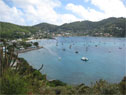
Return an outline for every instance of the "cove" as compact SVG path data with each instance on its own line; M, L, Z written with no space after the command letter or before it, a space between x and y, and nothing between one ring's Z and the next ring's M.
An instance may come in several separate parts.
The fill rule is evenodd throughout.
M22 57L26 59L29 63L31 65L38 70L40 67L42 63L44 66L41 72L48 75L47 76L48 80L52 80L57 79L69 84L75 85L79 84L84 83L88 85L95 82L100 79L102 79L112 83L117 83L121 81L122 79L126 74L126 47L126 38L114 38L96 37L58 37L55 39L51 39L33 40L34 43L35 41L39 42L39 45L45 47L41 49L28 52L19 54L19 57ZM83 56L88 58L89 60L85 62L85 61L80 60ZM75 52L78 51L78 53Z

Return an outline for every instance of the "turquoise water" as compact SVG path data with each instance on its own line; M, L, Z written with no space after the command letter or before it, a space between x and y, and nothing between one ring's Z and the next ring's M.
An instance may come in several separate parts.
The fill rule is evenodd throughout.
M25 58L34 68L39 69L41 66L41 64L44 64L44 67L41 72L47 74L48 81L49 80L57 79L67 83L70 84L76 85L77 84L84 83L88 85L92 82L94 82L100 79L103 79L108 81L109 82L116 83L120 82L122 78L126 75L126 48L126 38L111 38L93 37L59 37L55 40L37 40L41 46L44 46L45 48L20 54L19 56ZM86 62L85 62L80 59L84 56L86 57L90 60ZM77 51L80 53L75 53L75 51ZM71 44L71 49L70 47Z

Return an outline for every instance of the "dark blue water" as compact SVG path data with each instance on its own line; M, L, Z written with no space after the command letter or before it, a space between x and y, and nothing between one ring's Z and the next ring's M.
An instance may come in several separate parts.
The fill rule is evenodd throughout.
M50 80L56 79L60 80L69 84L77 84L84 83L88 85L92 82L95 82L96 80L103 79L108 81L109 82L116 83L120 82L122 78L126 75L126 48L126 38L115 38L89 37L60 37L55 40L36 40L38 41L40 45L44 46L45 48L21 54L20 53L20 57L24 57L33 67L39 69L41 66L41 64L44 64L44 69L40 72L47 74L47 78ZM88 60L90 61L85 62L80 59L84 56L90 59ZM77 51L80 53L75 53L75 51ZM70 47L71 44L71 49Z

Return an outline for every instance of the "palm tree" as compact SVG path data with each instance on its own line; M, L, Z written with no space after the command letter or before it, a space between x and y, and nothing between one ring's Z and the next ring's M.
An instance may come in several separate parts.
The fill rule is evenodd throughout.
M6 42L5 40L3 43L4 44L0 46L0 68L1 72L0 73L0 77L2 77L3 73L7 70L9 70L7 69L13 67L16 62L18 59L18 53L14 52L14 48L12 44L12 46L9 46ZM15 65L18 66L18 65L19 64Z

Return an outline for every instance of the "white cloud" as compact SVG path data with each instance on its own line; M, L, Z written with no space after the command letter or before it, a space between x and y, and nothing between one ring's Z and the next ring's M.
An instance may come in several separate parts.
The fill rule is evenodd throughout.
M74 15L70 14L61 14L63 15L60 14L58 19L59 23L62 22L62 24L65 23L69 23L75 21L80 21L81 19L75 17Z
M7 21L12 23L19 24L19 23L23 25L24 23L25 25L24 20L24 19L20 17L22 16L22 12L16 9L16 7L11 7L13 8L8 7L4 2L0 0L0 20L3 21Z
M70 11L74 13L57 13L55 10L55 8L61 8L62 4L61 4L60 0L9 0L13 3L13 7L9 7L3 0L0 0L0 21L5 21L17 24L24 25L33 25L38 23L45 22L59 25L65 23L73 22L74 21L87 20L96 21L109 17L126 17L126 7L124 4L126 3L122 3L126 0L84 0L84 2L89 2L93 5L100 9L102 11L98 11L92 8L85 8L85 7L81 5L77 5L70 3L66 5L65 9Z
M91 3L99 8L104 11L107 17L112 16L117 17L121 17L122 16L126 17L126 8L123 3L122 0L91 0Z
M122 1L123 0L90 0L91 4L92 4L100 9L101 11L98 11L94 9L90 8L86 9L84 6L80 5L76 5L71 3L69 4L67 4L66 9L69 10L70 10L77 15L78 15L83 19L89 20L96 21L106 18L111 17L126 17L126 8ZM84 0L87 1L89 2L89 0ZM102 10L104 12L101 12Z
M86 9L86 8L80 5L75 5L71 3L72 4L68 4L66 7L67 10L71 10L71 11L79 16L80 16L80 18L87 20L96 21L101 19L104 18L104 13L102 13L90 8Z
M89 2L89 0L84 0L84 2Z
M61 6L61 2L60 4L59 0L11 0L13 3L15 7L13 8L8 7L3 1L1 1L2 5L3 5L5 6L0 6L1 9L0 10L4 12L2 12L3 14L3 18L0 19L1 20L10 21L9 18L11 19L11 22L18 24L24 24L25 22L25 25L33 25L38 23L45 22L60 25L58 24L68 23L70 22L79 20L78 18L71 14L59 14L54 10L56 7L60 7ZM17 20L15 18L16 16L18 20L19 19L18 23ZM21 22L20 21L20 20L24 21L23 23ZM6 9L6 14L4 9L4 8ZM9 16L12 14L13 14L13 16ZM7 20L6 17L9 17ZM0 11L0 15L1 17L1 13ZM21 11L22 9L24 11ZM19 10L20 8L21 10Z

